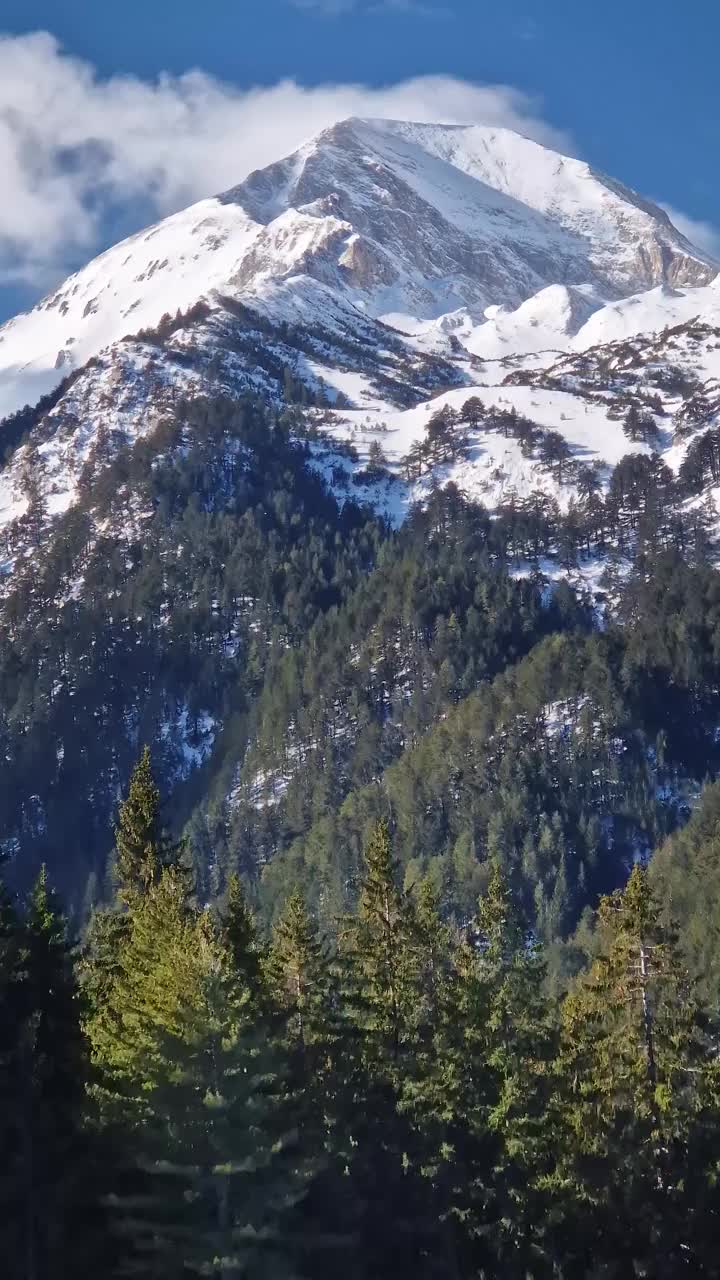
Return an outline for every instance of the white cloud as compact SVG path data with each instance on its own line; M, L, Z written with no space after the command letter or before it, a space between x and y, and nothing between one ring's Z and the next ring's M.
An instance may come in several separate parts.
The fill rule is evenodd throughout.
M668 204L664 203L660 205L668 215L675 226L692 244L720 262L720 228L706 221L693 218Z
M195 69L177 78L165 75L152 82L130 77L99 78L92 66L64 53L52 35L42 32L20 37L0 37L0 283L25 282L39 288L49 284L120 234L202 197L237 184L248 172L282 157L315 132L350 114L462 123L481 122L509 126L552 146L571 149L570 139L541 121L535 101L509 86L480 86L444 76L423 77L377 89L350 83L307 88L290 81L242 91Z

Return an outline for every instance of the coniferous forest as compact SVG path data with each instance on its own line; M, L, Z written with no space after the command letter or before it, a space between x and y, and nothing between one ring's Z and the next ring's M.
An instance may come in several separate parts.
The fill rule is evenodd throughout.
M720 1280L720 188L706 177L717 59L710 21L687 22L687 6L587 4L481 4L474 0L272 0L268 3L86 4L0 3L0 482L0 1280Z
M636 865L625 888L601 898L586 961L562 997L549 984L545 951L517 908L509 879L495 859L471 917L453 924L430 878L403 889L387 822L376 823L365 846L356 905L323 934L299 889L288 894L269 934L260 933L239 878L231 877L221 901L209 908L198 899L185 848L168 838L147 750L136 767L115 828L112 900L94 911L81 945L75 944L44 870L21 905L4 894L0 919L0 1074L3 1165L0 1190L3 1275L36 1279L98 1275L177 1280L182 1276L237 1277L475 1277L716 1276L720 1193L720 1072L717 1053L717 959L707 965L702 927L716 915L719 791L712 788L680 840L684 871L679 920L667 919L667 876L680 871L667 846L649 868Z
M357 1280L720 1276L720 945L720 588L711 504L696 502L701 453L675 478L654 456L628 454L603 486L546 433L541 450L548 469L572 468L580 497L565 513L542 491L487 512L452 485L436 486L395 530L366 502L366 487L385 475L381 450L350 481L322 432L322 413L246 399L194 398L133 444L98 435L83 467L79 502L47 524L38 458L27 470L28 511L4 533L15 571L0 604L0 744L3 754L0 939L0 1246L8 1280L79 1280L83 1277ZM476 396L464 418L524 440L533 424L497 411L489 426ZM445 416L428 431L429 449L463 448L463 423ZM590 593L578 572L598 564L600 590ZM648 428L638 410L627 422L629 440Z

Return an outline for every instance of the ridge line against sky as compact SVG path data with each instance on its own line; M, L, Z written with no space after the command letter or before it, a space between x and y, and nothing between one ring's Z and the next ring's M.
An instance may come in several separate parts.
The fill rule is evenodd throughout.
M347 115L364 115L505 125L558 149L594 161L569 133L548 122L541 97L507 83L477 83L456 75L412 75L387 84L333 81L304 85L286 77L266 85L234 84L202 68L148 75L99 72L90 60L76 56L48 31L0 35L0 163L4 176L3 200L0 204L0 321L35 299L98 252L124 236L200 198L233 186L250 171L282 157L318 130ZM660 177L650 193L668 212L680 231L710 253L720 255L720 234L711 218L689 216L674 190L663 189ZM297 5L334 10L333 28L342 26L343 14L363 8L370 16L378 4L408 18L414 6L433 8L428 0L317 0L283 0L288 11ZM531 43L539 35L528 15L526 37ZM326 21L307 18L308 27L326 29ZM302 79L302 50L297 71Z
M529 96L508 85L474 85L449 76L421 77L379 87L330 83L309 88L289 79L273 85L241 89L195 68L178 77L163 73L153 80L130 76L100 77L92 66L66 52L49 32L0 38L0 156L5 174L4 197L0 205L0 285L24 284L41 291L107 245L158 218L237 184L249 173L287 155L318 131L350 115L507 126L558 150L575 151L572 137L546 123Z

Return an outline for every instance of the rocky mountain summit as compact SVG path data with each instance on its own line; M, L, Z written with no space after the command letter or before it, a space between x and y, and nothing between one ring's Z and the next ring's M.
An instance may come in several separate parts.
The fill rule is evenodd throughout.
M22 481L27 447L36 445L43 467L39 482L50 517L69 507L99 429L117 443L147 432L179 400L212 390L231 395L254 390L278 402L305 387L308 398L378 414L410 408L449 388L502 383L510 370L551 366L559 351L579 350L703 316L711 326L720 322L717 264L687 242L660 209L583 162L566 157L505 129L350 119L327 129L285 160L256 172L226 194L202 202L111 248L38 304L0 329L0 407L10 414L0 434L11 457L0 478L0 521L7 526L29 507ZM330 423L333 437L342 439L347 422Z
M321 133L289 158L255 173L225 195L203 201L134 236L101 255L26 314L14 318L0 330L1 407L7 412L33 401L110 344L204 300L217 307L219 295L233 297L275 319L342 327L353 310L408 330L465 308L475 324L482 321L487 307L516 310L537 294L553 307L544 289L562 285L555 308L580 297L587 312L654 287L686 288L709 284L719 267L682 237L661 210L587 166L504 129L421 125L400 122L347 120Z

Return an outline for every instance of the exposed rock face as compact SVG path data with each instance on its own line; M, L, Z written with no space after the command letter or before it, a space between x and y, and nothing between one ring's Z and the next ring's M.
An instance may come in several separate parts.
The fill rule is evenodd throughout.
M309 312L301 294L310 280L333 290L333 306L361 306L368 316L407 315L423 323L465 307L478 320L489 305L515 308L551 285L587 289L602 304L663 284L679 287L707 284L719 267L677 233L665 213L610 178L510 131L480 126L462 127L348 119L320 134L287 159L254 174L220 198L207 200L117 245L74 276L27 315L18 317L0 330L0 376L6 374L0 393L0 415L56 385L62 366L53 367L57 353L72 348L76 368L107 345L219 291L248 297L252 305L276 310L280 294L290 313Z
M620 418L604 401L619 393L624 366L653 365L653 396L662 376L670 388L685 387L687 420L714 421L720 365L720 280L716 264L682 238L661 210L583 164L503 130L347 120L219 198L205 200L109 250L25 315L0 330L0 417L28 401L38 405L7 430L12 457L0 473L0 534L7 552L0 593L7 589L15 560L30 555L27 474L31 465L48 525L72 506L116 450L163 426L194 396L260 394L273 402L319 400L318 421L342 444L339 458L330 451L324 474L334 483L356 464L371 431L398 473L376 500L387 517L400 520L415 491L403 489L402 457L423 435L439 395L455 412L473 389L504 411L509 395L517 412L566 436L577 457L614 465L627 445ZM507 491L529 492L548 480L533 460L492 433L452 478L491 507ZM581 393L589 362L600 370L591 396ZM673 468L679 459L668 434L664 442ZM555 496L564 503L570 491L564 484ZM664 418L681 413L673 400Z
M516 305L548 283L594 284L613 297L663 284L705 285L717 273L717 266L687 243L659 208L581 162L557 154L505 130L349 120L333 127L296 155L251 176L221 199L240 205L254 220L268 224L290 207L309 209L322 203L366 239L383 247L406 273L450 281L456 298L466 305L496 303Z

